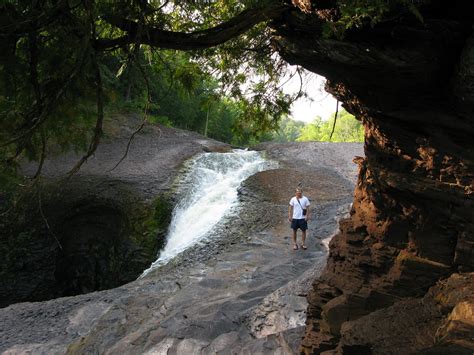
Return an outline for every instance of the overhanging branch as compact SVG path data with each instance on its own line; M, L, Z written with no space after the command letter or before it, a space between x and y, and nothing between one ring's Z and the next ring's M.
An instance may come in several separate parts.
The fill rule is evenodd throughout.
M228 21L211 28L204 30L188 33L168 31L150 25L142 24L141 33L140 32L141 43L166 49L186 50L201 49L209 48L223 43L244 33L259 23L265 21L277 18L288 6L277 6L249 9L242 12ZM117 47L132 43L135 41L139 25L138 23L119 16L108 15L103 17L108 23L126 32L126 35L113 39L98 39L95 43L95 49L102 50Z

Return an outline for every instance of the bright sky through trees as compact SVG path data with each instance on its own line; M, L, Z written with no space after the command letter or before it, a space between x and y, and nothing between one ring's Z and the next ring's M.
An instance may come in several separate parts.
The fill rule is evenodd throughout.
M325 78L316 74L305 71L303 78L303 89L308 93L308 98L300 98L293 104L291 109L292 113L290 119L302 121L309 123L313 121L317 115L326 120L336 111L336 105L337 101L328 93L324 90ZM287 77L282 80L284 84L284 91L290 94L298 91L301 83L299 75L297 74L290 79Z

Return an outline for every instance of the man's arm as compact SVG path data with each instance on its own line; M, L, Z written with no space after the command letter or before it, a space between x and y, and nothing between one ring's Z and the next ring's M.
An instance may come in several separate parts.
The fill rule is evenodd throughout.
M291 205L289 205L288 212L288 219L291 223L292 220L293 212L293 206Z
M307 205L306 208L307 212L306 210L305 220L308 221L310 216L310 205Z

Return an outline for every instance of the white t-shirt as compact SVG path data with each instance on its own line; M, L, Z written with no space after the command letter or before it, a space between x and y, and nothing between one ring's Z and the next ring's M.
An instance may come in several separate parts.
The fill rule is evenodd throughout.
M307 197L303 196L299 199L299 203L296 197L295 195L294 197L292 197L289 203L293 208L293 219L304 219L305 217L303 214L303 209L306 209L310 204L310 202Z

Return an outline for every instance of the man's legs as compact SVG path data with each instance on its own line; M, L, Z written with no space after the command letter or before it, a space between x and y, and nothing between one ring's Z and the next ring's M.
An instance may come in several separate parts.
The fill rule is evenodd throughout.
M297 249L298 248L297 243L297 230L295 229L291 230L293 231L292 237L293 245L293 249Z
M302 249L306 249L305 241L306 237L306 230L303 230L302 233L302 245L300 245L304 248Z
M306 250L307 248L305 244L307 228L307 221L303 219L301 228L302 232L302 242L301 246L303 250Z

